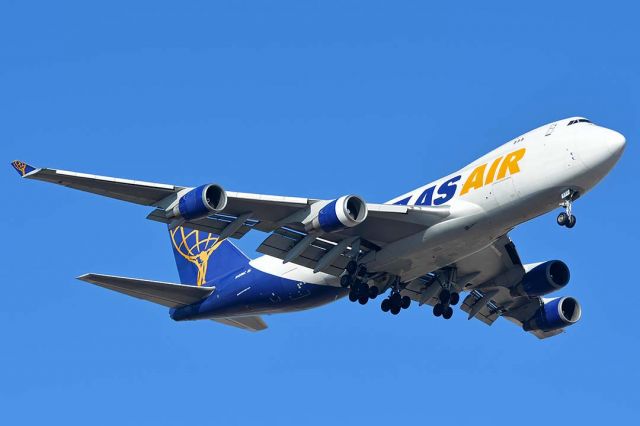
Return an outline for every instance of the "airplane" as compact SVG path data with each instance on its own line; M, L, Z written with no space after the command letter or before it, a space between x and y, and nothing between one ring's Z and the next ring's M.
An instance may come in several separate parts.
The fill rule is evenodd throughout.
M45 168L36 168L18 160L11 163L23 178L44 181L153 208L147 218L167 225L181 283L165 282L92 273L84 274L77 279L168 307L170 317L176 321L207 319L254 332L268 328L261 315L291 312L318 307L345 297L363 305L388 291L381 305L382 311L396 315L413 304L429 306L436 317L450 319L462 293L467 293L459 308L468 315L490 326L500 316L541 339L557 335L580 320L583 309L574 297L545 297L569 284L570 268L561 260L524 264L507 233L518 225L560 207L562 211L557 215L557 224L571 229L577 224L572 205L609 173L622 155L627 139L620 133L594 124L582 117L572 117L538 127L506 143L450 175L403 194L383 204L368 203L359 195L345 195L332 200L231 192L216 183L187 187L124 179ZM229 240L242 238L251 229L269 234L256 250L263 255L251 260Z

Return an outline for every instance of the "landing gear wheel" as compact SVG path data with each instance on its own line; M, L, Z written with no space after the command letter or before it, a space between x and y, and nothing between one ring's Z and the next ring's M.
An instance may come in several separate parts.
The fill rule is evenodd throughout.
M451 318L453 314L453 309L449 306L444 311L442 315L444 319L448 319L447 320Z
M359 298L356 292L352 290L349 293L349 300L352 302L354 302L358 300Z
M434 316L438 317L442 315L444 311L444 308L442 304L439 303L434 306L433 311Z
M394 315L398 315L401 309L399 306L397 306L393 305L390 309L390 312Z
M357 276L362 277L366 275L367 271L367 269L365 265L360 265L357 267L356 274Z
M378 287L374 286L373 286L369 288L368 293L369 298L373 300L374 299L378 296L379 292L379 291Z
M458 303L460 298L459 293L455 292L452 292L450 298L450 304L454 306Z
M369 286L365 283L361 283L361 282L355 287L359 297L365 297L365 295L368 299L369 291Z
M368 295L363 295L358 298L358 302L362 305L364 305L368 302L369 298Z
M343 275L340 279L340 285L344 288L346 288L350 286L352 282L351 276L347 275Z
M387 312L390 310L391 306L389 299L384 299L381 304L381 308L383 312Z
M402 309L408 309L411 303L411 299L407 296L403 296L401 299L401 303L400 305Z
M346 268L347 274L352 275L355 273L358 267L358 265L356 261L355 261L352 260L347 263Z
M579 198L580 194L579 192L572 189L568 189L561 194L562 202L560 203L560 207L564 208L564 212L560 213L557 218L557 222L560 226L564 226L568 228L572 228L575 226L576 220L572 213L572 208L573 202Z
M557 224L561 226L566 226L569 221L569 217L567 213L563 212L557 216Z
M401 298L400 293L392 293L389 298L392 304L395 305L400 306L401 304Z

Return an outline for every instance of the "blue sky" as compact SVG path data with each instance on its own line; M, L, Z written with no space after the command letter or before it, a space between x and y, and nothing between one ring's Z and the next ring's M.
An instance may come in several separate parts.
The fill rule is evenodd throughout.
M0 174L5 201L0 212L5 241L0 272L3 300L0 310L0 405L4 422L23 424L59 423L74 424L252 424L402 423L539 424L542 418L558 422L628 422L639 414L637 359L640 354L634 269L639 242L637 189L640 81L638 6L630 2L408 2L130 2L4 2L0 9L0 151L6 166ZM165 309L76 281L74 277L89 271L172 281L178 280L165 228L145 219L148 209L36 182L20 181L7 163L18 158L43 166L186 185L218 182L230 190L328 198L354 192L379 203L450 172L507 140L543 123L578 114L625 134L629 145L620 163L596 189L575 204L579 224L572 231L555 226L555 214L548 214L518 228L511 235L526 262L561 258L572 268L572 281L562 294L576 296L584 306L583 320L562 336L541 342L504 320L488 327L457 312L448 323L434 318L428 309L413 308L394 318L382 313L376 303L361 307L345 300L313 311L268 317L269 331L253 335L207 322L173 323ZM264 235L252 233L238 244L251 255Z

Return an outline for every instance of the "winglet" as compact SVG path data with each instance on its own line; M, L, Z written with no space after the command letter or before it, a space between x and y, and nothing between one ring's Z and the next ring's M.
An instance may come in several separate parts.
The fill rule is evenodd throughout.
M14 169L23 177L35 170L35 168L22 161L14 160L11 164Z

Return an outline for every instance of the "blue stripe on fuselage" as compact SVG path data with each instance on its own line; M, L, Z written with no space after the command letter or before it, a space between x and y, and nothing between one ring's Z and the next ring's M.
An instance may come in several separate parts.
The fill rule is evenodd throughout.
M178 308L171 309L170 314L172 319L177 321L184 320L209 319L223 317L280 313L296 311L312 308L331 302L347 294L348 290L342 288L301 282L292 280L269 274L249 266L248 268L239 270L234 274L229 274L220 281L214 284L216 288L213 294L202 301L194 304Z

